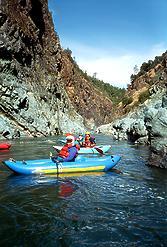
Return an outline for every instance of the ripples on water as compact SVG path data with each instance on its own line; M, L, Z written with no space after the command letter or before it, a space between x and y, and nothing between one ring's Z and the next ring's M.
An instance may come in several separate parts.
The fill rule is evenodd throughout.
M110 137L104 136L98 136L97 141L101 144L112 144L111 153L121 155L122 159L116 167L121 173L115 171L108 173L92 173L70 177L42 176L18 176L14 175L1 164L0 169L0 242L1 246L77 246L118 246L166 246L166 233L167 221L166 208L167 176L166 171L145 166L148 155L148 151L146 147L130 145L125 142L114 142ZM10 157L17 159L32 159L47 158L49 153L52 149L55 139L51 138L40 139L33 139L12 141L13 145L10 152L0 152L0 160L4 160Z

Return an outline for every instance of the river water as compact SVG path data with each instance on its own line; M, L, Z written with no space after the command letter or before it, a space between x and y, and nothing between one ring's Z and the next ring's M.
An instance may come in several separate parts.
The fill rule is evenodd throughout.
M139 246L166 246L167 234L167 203L166 199L167 191L167 171L159 169L147 167L145 164L149 154L149 150L145 147L133 145L120 141L114 141L108 136L97 135L96 139L99 144L111 144L112 146L110 153L121 155L121 160L115 167L117 170L107 173L96 173L80 174L72 176L60 177L48 175L46 176L18 176L14 175L0 162L0 246L58 246L65 247L69 246L73 247L92 246L104 247L113 246L111 247L128 246L134 247ZM5 160L11 157L22 160L31 159L48 158L49 152L53 151L52 146L57 143L58 138L42 138L13 140L11 149L7 152L0 152L0 160Z

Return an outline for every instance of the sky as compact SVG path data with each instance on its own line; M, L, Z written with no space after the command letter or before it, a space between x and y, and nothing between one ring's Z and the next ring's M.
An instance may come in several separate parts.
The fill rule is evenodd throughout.
M134 68L136 64L139 69L143 62L146 62L151 59L154 60L155 56L159 56L167 50L167 30L166 26L167 22L167 16L166 12L167 8L167 0L81 0L48 0L49 5L49 9L52 14L55 30L59 36L61 45L64 49L69 48L72 52L72 56L83 71L85 71L92 76L96 73L96 78L101 80L114 86L126 88L130 81L130 77L134 72Z

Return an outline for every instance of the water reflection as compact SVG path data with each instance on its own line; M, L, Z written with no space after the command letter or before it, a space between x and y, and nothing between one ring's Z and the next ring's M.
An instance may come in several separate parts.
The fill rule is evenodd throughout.
M74 187L70 179L72 179L76 177L93 176L91 177L102 176L106 173L102 172L85 172L81 173L77 172L78 173L74 173L58 174L60 175L55 174L37 175L17 175L13 173L6 177L6 185L12 188L22 187L31 187L41 185L47 184L46 185L56 184L58 185L59 183L60 191L60 196L62 195L67 196L73 193L74 191ZM118 174L122 173L121 171L116 169L112 169L108 174Z
M67 182L62 182L59 186L58 196L61 197L66 198L64 197L68 197L72 195L76 189L76 188L72 182L70 181L65 181Z
M13 175L8 176L6 180L6 185L11 192L12 189L16 190L16 188L18 193L20 188L22 190L28 188L29 190L33 188L31 187L38 187L42 185L48 186L52 185L56 186L56 189L58 197L68 197L70 196L76 191L77 187L70 181L65 179L63 180L54 176L31 176L17 175L11 174Z
M31 187L46 183L51 182L47 180L46 181L45 177L39 176L34 176L18 175L12 174L8 176L6 180L7 183L5 184L11 188L15 188L22 187L22 188L27 187ZM53 181L57 183L57 180Z

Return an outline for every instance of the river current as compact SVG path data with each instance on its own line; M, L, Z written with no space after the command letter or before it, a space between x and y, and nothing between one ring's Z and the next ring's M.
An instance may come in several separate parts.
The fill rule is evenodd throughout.
M116 169L108 173L98 173L76 174L69 176L59 177L51 175L27 176L15 175L3 165L1 161L12 157L17 160L48 158L49 152L54 152L52 147L60 137L11 140L12 148L6 152L0 152L0 246L42 246L79 247L94 246L103 247L114 246L118 247L127 246L131 247L158 246L167 246L167 197L167 171L155 168L151 168L145 165L149 154L149 148L130 144L124 141L113 141L110 136L96 135L97 144L112 144L109 154L116 154L121 156L121 161L116 165Z

